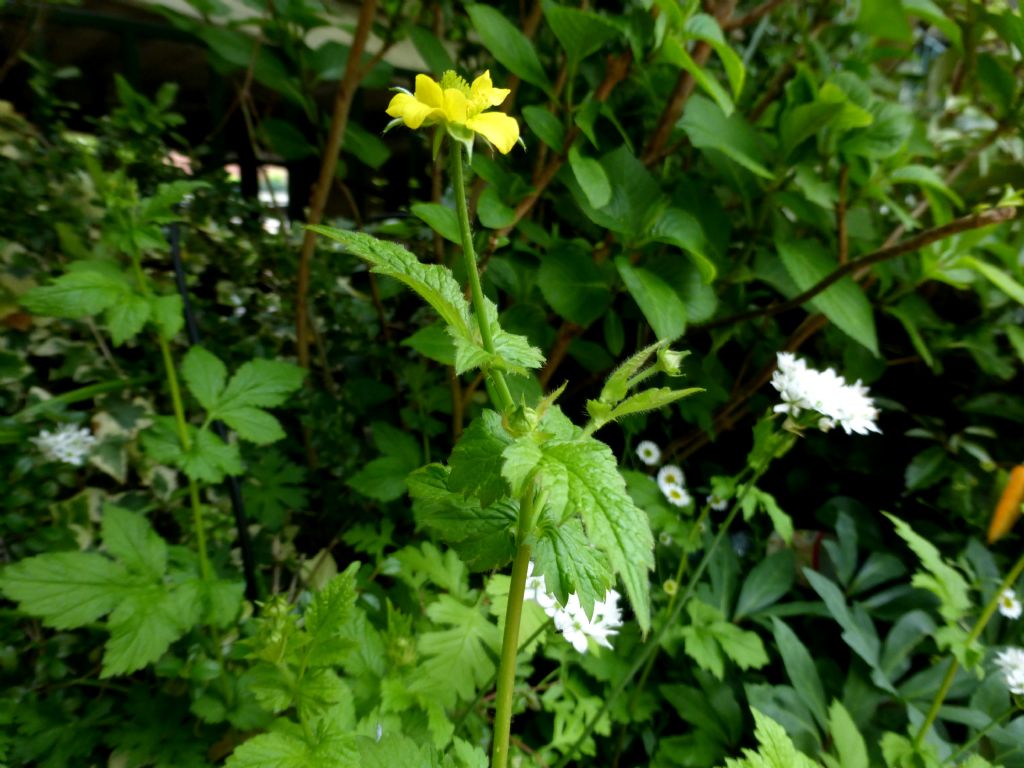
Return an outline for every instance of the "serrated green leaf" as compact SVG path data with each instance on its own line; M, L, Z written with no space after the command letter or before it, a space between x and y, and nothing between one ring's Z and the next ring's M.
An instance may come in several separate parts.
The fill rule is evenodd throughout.
M77 318L97 315L120 301L131 292L127 282L114 265L107 262L82 261L73 263L82 267L55 278L51 285L34 288L19 297L19 303L26 309L34 314L68 318Z
M144 583L139 577L132 577L124 566L98 554L79 552L59 552L40 555L22 560L6 567L0 574L0 588L7 598L18 603L21 611L40 618L46 625L59 629L76 628L95 621L114 609L123 598Z
M452 337L447 333L443 324L435 322L418 330L412 335L402 340L401 345L410 347L420 354L443 365L453 366L455 362L455 350Z
M101 678L131 673L158 660L172 643L200 620L202 606L193 584L186 583L172 590L161 584L154 584L133 591L121 600L111 614L109 621L111 636L104 649Z
M218 417L229 427L236 432L240 438L262 446L271 444L287 436L278 419L262 409L246 406L239 406L218 413Z
M470 424L456 444L449 459L451 470L448 485L451 490L478 497L481 506L485 507L507 494L508 489L502 476L503 450L512 443L512 438L504 428L501 415L488 409Z
M476 606L466 606L448 595L441 595L439 600L427 607L427 615L435 624L448 625L449 629L425 632L418 636L417 647L423 657L408 688L412 692L437 697L447 709L454 706L458 700L471 701L479 688L489 680L495 669L491 653L496 653L500 646L499 630Z
M384 502L396 500L405 494L407 475L417 467L399 457L387 456L372 460L347 480L348 485L365 496Z
M972 606L969 586L963 575L956 569L946 563L936 547L918 534L904 521L888 513L883 513L892 521L897 533L908 545L920 560L925 570L916 572L911 583L915 586L928 590L937 596L940 602L939 612L949 624L955 624L968 614Z
M158 331L165 340L171 340L179 333L184 324L184 311L182 298L177 294L150 297L150 316Z
M107 551L116 558L130 570L148 577L153 580L158 580L165 574L167 562L167 547L165 542L154 530L142 514L109 504L104 506L101 528L101 536Z
M878 338L871 304L851 277L847 276L833 284L810 301L810 305L817 311L821 312L841 330L878 357ZM834 258L816 241L777 238L776 249L787 271L800 291L809 289L837 268Z
M192 346L183 358L180 367L182 378L191 393L205 410L212 413L216 408L227 381L227 369L221 360L201 346Z
M309 226L312 231L341 242L353 253L371 264L375 272L393 277L411 288L430 304L446 323L451 327L456 338L470 339L471 313L461 288L449 269L440 265L424 265L410 252L398 244L380 240L371 236L322 226Z
M280 728L274 732L257 735L241 744L227 760L224 768L323 768L328 765L334 768L362 768L363 764L356 746L357 742L354 735L335 732L331 730L317 733L315 744L308 742L297 728Z
M590 437L571 440L551 440L543 446L542 470L554 480L552 485L557 486L563 476L565 481L566 503L582 518L589 541L604 552L614 572L621 577L641 628L645 633L650 626L648 571L654 567L653 538L646 514L635 505L626 491L625 483L618 471L615 457L606 445Z
M585 612L591 615L595 601L603 601L614 580L606 556L588 541L580 521L572 518L563 522L556 521L550 516L545 516L536 526L532 548L532 557L534 565L533 576L544 576L548 591L556 596L561 604L565 605L570 594L576 593Z
M118 301L107 308L104 314L106 326L110 332L112 341L115 347L121 345L129 339L135 336L142 330L150 316L151 310L150 303L144 298L133 293L125 292Z
M219 418L226 418L226 414L234 408L249 406L264 407L273 407L281 405L289 395L300 387L306 374L306 370L294 364L273 360L255 359L243 364L234 374L219 398L215 410Z
M352 647L351 641L342 635L351 620L356 600L356 589L355 578L360 566L359 562L353 562L342 572L333 577L316 595L304 614L305 629L309 637L309 644L305 650L305 661L311 667L339 665Z
M756 709L751 709L755 722L755 737L758 743L757 751L749 749L743 749L744 758L740 760L734 759L726 759L725 768L817 768L816 762L798 751L784 729L778 723L764 715Z

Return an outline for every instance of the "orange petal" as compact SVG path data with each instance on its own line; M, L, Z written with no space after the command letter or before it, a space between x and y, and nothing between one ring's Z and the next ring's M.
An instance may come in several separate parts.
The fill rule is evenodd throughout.
M1017 465L1011 471L1009 479L1003 491L991 520L987 537L990 544L1001 538L1009 532L1022 513L1022 503L1024 503L1024 465Z

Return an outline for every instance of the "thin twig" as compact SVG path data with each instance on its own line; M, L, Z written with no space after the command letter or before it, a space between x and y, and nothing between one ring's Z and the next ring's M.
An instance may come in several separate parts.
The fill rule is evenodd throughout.
M706 330L760 317L769 317L800 306L817 296L847 275L874 264L914 252L930 244L962 232L1008 221L1017 216L1017 207L999 207L957 219L945 225L927 230L905 241L886 246L866 255L846 262L808 289L791 299L764 307L739 313L696 326Z
M746 13L734 18L730 18L723 22L722 27L724 31L728 31L752 25L768 14L773 10L783 4L786 0L766 0Z
M335 174L340 150L343 140L354 95L361 78L375 62L370 62L365 68L359 65L376 14L377 0L363 0L357 24L349 51L344 74L336 93L331 124L318 178L311 197L308 224L318 224L322 219L332 180ZM315 248L316 234L306 229L299 258L296 298L296 341L298 362L304 367L309 368L309 357L307 309L312 256Z

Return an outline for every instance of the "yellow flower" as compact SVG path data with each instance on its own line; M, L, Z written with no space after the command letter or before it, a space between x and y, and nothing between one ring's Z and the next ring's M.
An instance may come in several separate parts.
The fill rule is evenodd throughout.
M486 112L491 107L501 105L511 90L494 88L488 71L476 78L471 85L451 70L442 75L440 83L423 74L416 76L414 94L399 88L401 92L394 96L387 109L387 114L395 119L391 125L401 122L411 129L441 124L453 138L471 145L473 132L479 134L504 154L508 153L519 139L519 127L516 120L501 112Z

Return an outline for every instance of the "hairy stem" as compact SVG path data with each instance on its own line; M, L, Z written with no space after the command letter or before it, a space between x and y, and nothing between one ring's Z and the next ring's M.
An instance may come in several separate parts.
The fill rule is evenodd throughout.
M484 348L490 355L495 352L492 332L487 318L485 301L482 291L470 224L465 188L462 147L458 142L452 141L450 145L452 182L456 200L456 213L458 218L466 271L469 279L473 305ZM513 399L502 371L490 370L488 375L496 395L497 404L500 410L507 411L514 407Z
M531 553L527 538L532 523L534 500L534 488L531 482L521 496L517 540L517 549L512 569L505 619L500 662L497 677L496 706L493 730L492 768L506 768L508 763L513 699L520 627L527 576Z
M177 433L183 452L189 452L191 445L181 391L176 369L169 345L159 329L156 334L164 366L166 379L171 397ZM201 577L205 580L210 579L212 573L207 552L203 515L198 485L190 476L188 480L189 493L193 516L193 525L196 538ZM151 294L147 280L141 266L140 255L133 251L131 258L134 272L141 292L148 299Z

